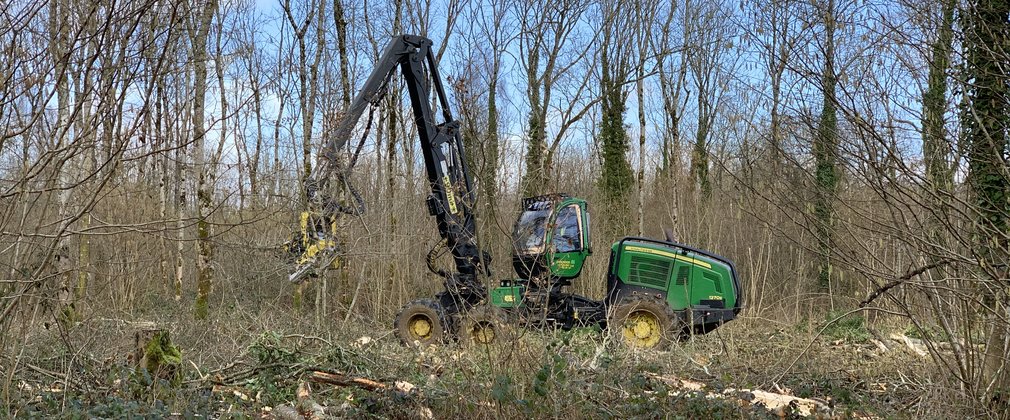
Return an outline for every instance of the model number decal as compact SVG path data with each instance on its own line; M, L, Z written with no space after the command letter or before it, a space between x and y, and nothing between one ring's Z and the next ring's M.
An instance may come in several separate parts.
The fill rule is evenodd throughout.
M451 187L451 183L448 175L443 175L443 181L445 193L448 202L450 213L455 214L457 213L457 206L455 196Z

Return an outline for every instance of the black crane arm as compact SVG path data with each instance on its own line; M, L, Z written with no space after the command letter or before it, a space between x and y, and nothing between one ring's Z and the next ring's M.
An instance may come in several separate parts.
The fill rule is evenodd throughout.
M428 212L435 217L439 232L454 259L456 273L437 270L446 280L446 288L450 295L470 301L484 296L486 292L477 276L482 270L490 276L488 256L479 249L475 216L473 209L476 196L465 158L459 123L453 118L433 53L431 40L421 36L404 35L394 37L387 46L361 90L355 97L340 121L332 138L322 147L315 175L305 188L310 202L324 209L328 201L323 192L331 179L342 177L339 158L341 149L346 145L363 113L371 105L377 105L383 96L390 80L398 66L407 87L431 191L427 201ZM437 105L441 112L441 120L437 119L430 99L433 92L437 100Z

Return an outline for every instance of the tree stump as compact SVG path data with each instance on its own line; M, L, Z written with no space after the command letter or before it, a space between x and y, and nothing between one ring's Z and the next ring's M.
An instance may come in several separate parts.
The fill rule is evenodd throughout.
M154 379L159 379L167 381L172 385L178 385L181 381L181 350L171 342L169 331L151 326L144 327L136 332L134 338L134 353L132 357L135 369L139 372L144 370Z

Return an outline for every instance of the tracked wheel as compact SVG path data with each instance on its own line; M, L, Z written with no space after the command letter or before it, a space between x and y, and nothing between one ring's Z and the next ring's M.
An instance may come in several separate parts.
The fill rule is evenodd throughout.
M442 342L446 339L449 329L444 309L435 299L418 299L407 304L400 310L395 319L394 324L395 333L402 343L411 347L423 347Z
M460 315L457 333L461 345L465 347L490 346L511 341L512 329L501 309L492 305L482 305L475 307Z
M633 295L622 298L613 308L608 325L614 338L630 348L656 350L666 349L677 338L681 324L680 318L675 314L666 302L655 296L649 295Z

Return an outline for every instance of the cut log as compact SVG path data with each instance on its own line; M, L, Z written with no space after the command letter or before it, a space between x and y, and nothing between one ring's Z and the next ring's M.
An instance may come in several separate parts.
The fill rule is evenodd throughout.
M391 388L389 385L366 378L354 377L338 374L319 371L313 371L309 377L312 382L323 383L340 386L354 386L371 391L383 391Z
M751 403L760 404L774 413L786 413L790 412L798 414L802 416L810 416L825 408L823 404L815 400L780 394L759 390L741 390L741 392L750 393L754 397ZM728 389L724 393L729 393L733 391Z
M909 337L902 334L891 334L890 339L904 344L914 353L922 357L928 356L928 348L921 340Z
M278 406L274 407L270 414L273 419L284 420L304 420L302 416L294 407L288 406Z
M757 404L780 416L784 416L790 412L804 417L826 413L830 413L830 407L826 404L817 400L797 397L783 393L777 393L760 390L742 389L726 389L721 392L706 390L707 386L703 383L667 376L648 374L652 378L662 381L685 392L695 392L702 393L706 398L734 400L743 405Z
M296 391L296 397L297 401L295 407L298 412L308 420L313 420L326 418L325 410L324 407L314 401L311 397L311 391L308 383L301 383Z

